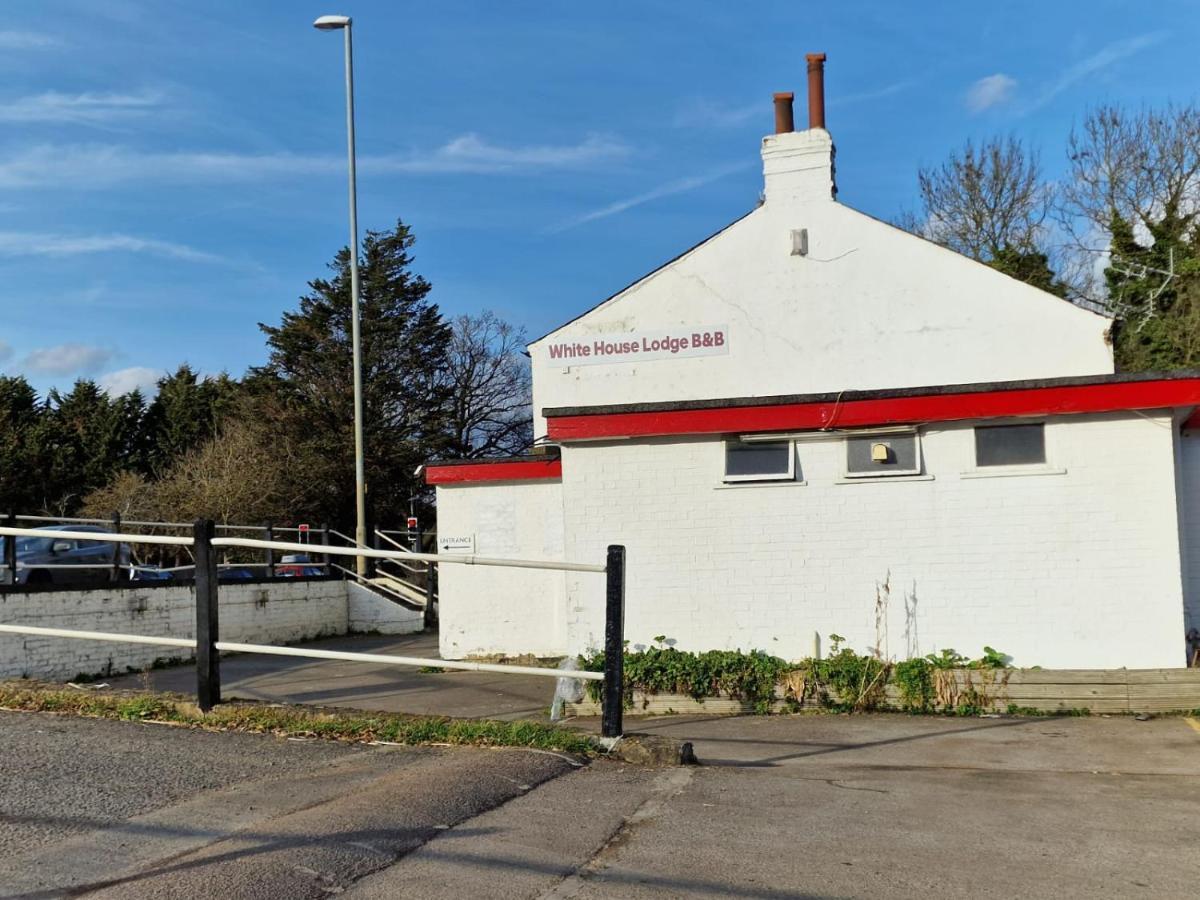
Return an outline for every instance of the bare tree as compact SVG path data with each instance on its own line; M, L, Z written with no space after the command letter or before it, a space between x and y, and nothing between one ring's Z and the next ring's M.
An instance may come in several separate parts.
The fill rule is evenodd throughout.
M939 166L919 169L918 176L922 213L908 219L905 225L937 243L977 260L990 263L1007 253L1034 254L1042 242L1042 228L1051 207L1052 190L1043 180L1037 154L1018 139L1011 137L990 139L978 146L969 141Z
M1166 215L1175 214L1191 220L1197 215L1200 192L1200 108L1191 104L1184 106L1169 105L1165 110L1142 110L1134 114L1110 104L1089 111L1079 129L1072 129L1068 142L1070 177L1061 194L1065 211L1106 234L1114 214L1147 230Z
M116 512L124 519L156 519L159 511L156 506L157 499L155 486L139 473L124 471L115 475L109 483L88 493L83 500L82 515L96 517L106 517Z
M1069 176L1062 189L1058 215L1071 248L1082 294L1119 318L1153 316L1171 303L1177 271L1175 245L1193 241L1200 211L1200 108L1195 103L1158 110L1143 109L1134 113L1110 104L1089 111L1080 126L1073 128L1068 140ZM1114 247L1114 231L1129 230L1128 247ZM1131 245L1133 241L1145 248L1158 247L1157 253L1141 254ZM1099 278L1102 263L1108 263L1107 279ZM1155 294L1163 303L1145 302L1148 294Z
M156 505L162 515L184 521L205 517L220 523L253 523L269 519L286 520L294 514L299 492L299 473L291 471L289 444L283 436L268 434L264 426L248 420L234 420L208 442L184 454L155 485Z
M453 321L448 363L444 375L451 394L449 414L449 453L456 458L472 458L519 453L529 447L532 440L531 379L529 363L523 354L526 338L525 331L502 320L488 310L477 316L461 315Z

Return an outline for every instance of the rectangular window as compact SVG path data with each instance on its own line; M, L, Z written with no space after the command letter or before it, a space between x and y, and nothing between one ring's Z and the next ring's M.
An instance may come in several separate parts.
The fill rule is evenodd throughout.
M795 452L791 441L749 442L730 440L725 443L725 471L724 478L725 482L779 480L795 480Z
M1046 463L1044 428L1043 423L1031 424L975 427L976 468L1000 466L1041 465Z
M846 438L846 476L851 478L898 475L913 475L922 473L918 435L913 433L873 435L855 436Z

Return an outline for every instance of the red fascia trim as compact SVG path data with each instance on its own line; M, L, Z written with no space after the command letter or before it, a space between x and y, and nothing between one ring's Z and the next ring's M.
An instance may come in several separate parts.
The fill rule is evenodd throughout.
M1122 410L1193 406L1200 403L1200 378L1034 388L890 398L741 407L565 416L548 419L549 438L562 441L643 436L758 432L852 428L960 420L1105 412Z
M431 485L497 481L513 481L562 479L562 465L560 459L522 461L436 466L427 466L425 474L426 483Z

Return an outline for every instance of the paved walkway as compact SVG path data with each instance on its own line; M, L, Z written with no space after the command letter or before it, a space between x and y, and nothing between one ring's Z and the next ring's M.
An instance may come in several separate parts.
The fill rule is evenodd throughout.
M223 698L335 706L372 710L473 718L519 719L547 717L554 693L555 679L543 677L462 672L429 673L405 666L234 653L221 658ZM397 636L350 636L313 641L300 645L319 649L387 654L436 659L438 652L436 632ZM105 680L114 687L135 688L150 684L154 689L189 694L195 692L195 667L187 665Z

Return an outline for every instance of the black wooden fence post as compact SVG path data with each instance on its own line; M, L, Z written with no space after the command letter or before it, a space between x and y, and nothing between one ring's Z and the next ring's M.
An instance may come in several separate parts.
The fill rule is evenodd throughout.
M218 600L218 575L216 555L211 543L215 531L213 521L201 519L194 523L196 620L196 650L197 698L200 711L207 712L221 702L219 656L216 645L219 639Z
M623 699L624 609L625 585L625 546L611 545L607 548L606 571L605 659L604 668L604 688L602 704L602 737L619 738L623 732Z
M330 530L328 524L322 523L319 528L322 545L328 548L330 541ZM322 561L324 564L324 574L328 576L333 574L330 564L331 560L331 555L326 551L322 556Z
M112 544L112 555L111 580L115 583L121 581L122 565L122 543L118 541ZM112 532L118 535L121 531L121 517L119 512L114 512L111 518Z
M275 552L273 547L266 549L266 574L268 578L274 578L276 574L275 561ZM265 540L269 542L274 541L274 531L272 522L268 521L264 525Z
M4 565L9 571L9 585L17 585L17 562L16 543L18 538L14 535L9 535L4 542ZM5 521L6 527L14 529L18 526L15 512L8 511Z

